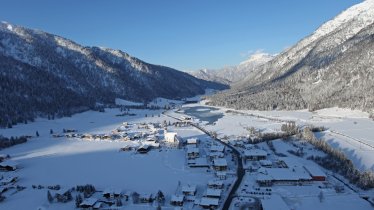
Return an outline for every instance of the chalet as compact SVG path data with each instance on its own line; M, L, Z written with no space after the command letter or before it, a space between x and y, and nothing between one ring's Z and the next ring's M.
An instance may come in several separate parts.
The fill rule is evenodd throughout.
M133 148L129 145L127 145L125 146L121 148L120 147L120 151L131 151L132 149Z
M182 186L182 192L184 195L188 195L193 196L196 194L196 189L197 189L196 185L186 185Z
M199 168L203 168L205 167L209 168L209 164L206 158L204 158L200 157L202 158L197 158L188 160L188 163L189 167Z
M144 154L149 152L151 148L149 145L144 145L140 146L137 150L138 153Z
M187 148L187 155L188 159L194 159L199 157L200 151L199 153L199 148L194 147L191 147Z
M224 185L223 181L217 180L210 180L208 183L208 188L215 189L223 189Z
M213 198L220 198L222 193L222 190L220 189L216 189L208 188L206 192L206 197Z
M11 160L5 160L7 161L0 162L0 171L15 171L17 169L18 165L19 164Z
M99 201L95 203L95 204L92 208L92 209L97 210L101 209L102 207L103 209L104 203L104 202Z
M219 204L219 199L217 198L212 198L205 197L201 198L200 202L200 206L204 208L210 209L213 208L217 208Z
M190 138L188 139L187 140L187 145L197 145L198 143L198 139L196 138Z
M142 123L138 124L138 129L149 129L149 125L145 123Z
M6 154L0 154L0 162L5 161L5 160L10 158L10 156Z
M171 197L170 204L176 206L183 206L184 199L184 195L172 195Z
M18 177L16 176L10 176L8 177L3 178L0 180L0 184L3 185L7 185L13 183L15 183L18 179Z
M122 197L122 191L121 189L117 189L107 188L109 189L105 189L102 194L104 196L102 197L109 198L117 198Z
M96 204L97 200L98 199L94 198L90 197L92 198L88 198L83 201L79 206L82 208L88 209L89 208L94 208L92 207Z
M124 132L128 131L128 126L126 125L122 125L116 129L118 133L119 132Z
M213 152L209 153L209 156L210 160L213 160L217 158L221 158L225 157L225 154L222 152Z
M153 199L152 196L152 194L141 194L139 197L140 202L143 203L151 203Z
M148 136L146 140L148 142L156 142L157 141L157 137L155 136Z
M311 177L312 177L313 181L325 181L326 179L326 175L319 167L310 165L308 165L304 166L304 167Z
M271 161L269 160L260 160L259 162L261 166L266 167L271 167L273 165Z
M225 146L221 145L212 145L210 148L210 152L222 152L220 153L224 152L225 148Z
M227 160L224 158L216 158L218 159L214 159L213 162L213 166L216 171L226 171L228 166L227 165Z
M245 150L244 152L244 156L245 160L254 161L262 160L266 159L267 155L267 152L263 150L259 149L248 149L250 150Z

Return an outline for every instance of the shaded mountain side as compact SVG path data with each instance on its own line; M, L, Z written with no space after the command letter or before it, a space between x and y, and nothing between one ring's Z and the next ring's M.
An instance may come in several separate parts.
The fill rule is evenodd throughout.
M162 97L172 99L179 99L204 93L207 88L220 90L228 87L221 84L198 79L186 73L168 67L150 64L133 57L122 51L105 48L93 47L85 47L67 39L40 31L12 25L2 22L0 28L0 126L5 126L33 119L37 116L64 116L83 110L93 108L97 102L107 104L113 103L116 97L141 102L149 101L157 97Z

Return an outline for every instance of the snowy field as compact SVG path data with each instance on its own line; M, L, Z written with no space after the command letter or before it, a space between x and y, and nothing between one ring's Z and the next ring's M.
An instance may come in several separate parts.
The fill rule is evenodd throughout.
M260 118L240 115L226 112L232 109L222 108L214 112L224 113L224 117L219 119L214 125L206 126L208 130L215 131L222 137L232 135L243 136L250 133L245 129L252 126L263 132L275 132L279 131L282 123L277 121L295 121L299 125L306 125L325 126L329 130L317 136L323 138L332 146L343 151L354 163L359 170L374 170L374 121L370 119L368 113L356 110L333 108L325 109L314 112L310 112L306 110L292 111L265 111L239 110L239 112L246 114L251 114L260 116ZM205 103L201 101L201 104L192 106L200 106Z
M91 111L75 115L73 117L54 120L38 119L33 123L15 126L11 129L5 129L0 131L3 136L35 135L37 130L41 137L34 137L26 143L18 145L2 150L1 153L11 155L12 159L18 162L20 169L15 172L19 179L17 184L28 188L9 197L1 204L0 209L36 209L41 205L50 209L62 209L68 207L60 204L49 205L46 198L46 190L31 189L32 184L45 186L58 184L67 189L77 185L92 184L99 190L112 187L120 188L126 191L135 191L139 193L156 193L161 190L168 196L174 193L179 183L186 184L206 185L207 181L213 178L213 174L209 173L202 169L191 169L186 166L185 159L185 153L183 149L168 149L164 148L152 150L147 154L138 154L134 152L119 152L120 148L130 144L137 144L131 141L122 142L108 141L87 141L78 139L52 138L49 133L51 128L56 134L64 129L77 129L79 133L109 133L124 121L133 123L142 122L154 122L173 121L173 119L160 115L161 111L130 110L138 116L114 117L119 113L118 109L107 109L105 113ZM201 132L193 128L181 130L182 137L201 136Z

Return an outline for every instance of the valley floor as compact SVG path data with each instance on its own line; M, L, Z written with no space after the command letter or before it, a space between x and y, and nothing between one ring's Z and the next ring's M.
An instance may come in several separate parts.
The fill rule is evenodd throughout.
M200 155L207 159L210 154L209 149L217 143L211 138L192 126L172 126L176 119L186 115L187 109L195 107L191 115L196 123L208 130L217 134L218 138L234 145L243 156L246 150L260 149L267 153L267 159L275 168L279 167L279 160L289 163L292 167L310 165L320 167L310 160L292 155L288 152L300 148L298 143L279 140L273 141L273 150L265 142L254 145L236 145L241 139L248 137L251 126L262 133L280 132L280 126L289 120L296 121L298 125L309 125L326 126L328 130L317 134L334 147L341 149L354 163L360 170L374 170L374 132L370 132L374 122L364 113L347 110L335 109L324 110L312 113L305 111L274 111L270 112L250 111L234 111L223 108L214 108L199 104L184 105L181 110L168 111L172 118L162 114L163 110L142 110L132 109L133 116L115 116L122 113L119 109L108 109L104 112L85 112L72 117L53 120L39 119L32 123L15 126L11 129L0 129L0 134L7 137L25 135L34 136L26 143L17 145L0 151L3 154L9 154L12 161L18 162L18 169L13 172L0 172L3 178L10 177L18 177L17 182L3 194L6 198L0 205L0 209L14 210L21 209L75 209L74 200L67 203L48 202L47 196L48 186L61 185L60 191L67 190L78 185L93 184L98 192L91 196L98 198L107 188L120 189L126 194L137 192L140 196L150 194L156 195L159 190L163 192L166 199L162 209L175 209L170 204L172 195L181 194L181 186L196 186L197 192L194 202L185 202L184 208L201 209L199 203L206 193L206 186L209 181L218 180L217 173L211 168L190 168L186 154L187 148L170 146L160 144L160 148L152 149L146 154L140 154L135 150L123 152L119 149L129 147L138 148L145 144L144 140L99 140L74 137L55 137L50 133L59 134L65 129L74 129L78 134L101 135L113 135L124 122L131 127L126 131L141 133L149 130L138 127L144 123L167 123L168 132L176 132L182 139L197 138L202 142L198 148ZM303 210L316 209L372 209L371 204L360 197L358 193L333 173L322 169L326 174L326 182L314 181L302 184L283 184L266 187L260 186L256 180L265 173L268 167L262 167L258 161L244 161L246 174L231 204L231 209L239 209L249 205L256 209L262 205L264 209L282 209L278 206L283 205L288 209ZM223 205L231 185L235 179L236 164L232 155L228 152L224 152L228 165L228 178L223 181L224 186L219 206ZM133 198L124 201L122 206L115 208L132 209L156 209L157 202L134 204ZM304 145L307 154L313 155L322 153L309 146ZM335 186L343 186L343 192L336 193ZM207 120L212 120L212 122L198 120L194 113ZM16 186L26 187L21 190ZM372 196L372 192L365 192ZM50 190L53 194L57 191Z

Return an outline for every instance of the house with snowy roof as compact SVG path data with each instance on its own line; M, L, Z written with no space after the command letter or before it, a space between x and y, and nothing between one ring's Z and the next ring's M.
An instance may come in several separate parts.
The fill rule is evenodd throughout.
M214 198L204 197L200 200L199 204L201 207L209 209L213 208L217 208L219 204L219 200L218 198Z
M199 148L193 147L188 147L187 149L187 153L186 151L188 159L193 159L198 158L200 153Z
M253 161L264 160L267 158L267 152L263 150L259 149L248 149L244 151L244 159L249 161Z
M165 132L164 137L164 141L168 144L175 147L179 146L182 140L182 138L178 136L176 132Z
M184 199L184 195L172 195L171 197L170 204L176 206L183 206Z
M227 161L225 158L217 158L213 160L213 166L216 171L226 171L228 166Z
M190 195L194 196L196 194L197 186L195 185L183 185L182 188L182 193L185 195Z
M15 171L17 169L18 165L18 163L14 161L10 160L6 160L2 162L0 162L0 171Z

